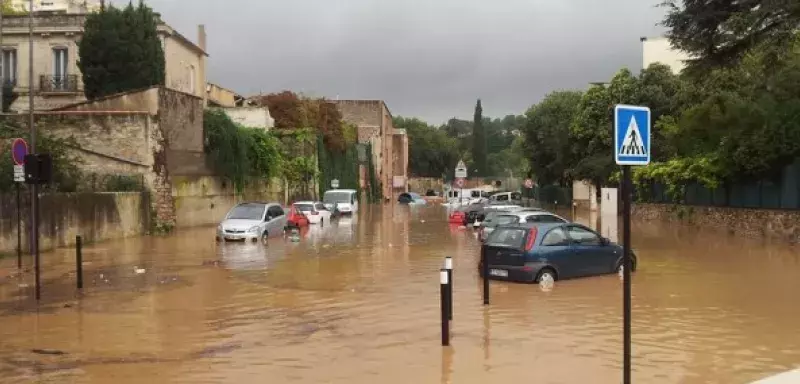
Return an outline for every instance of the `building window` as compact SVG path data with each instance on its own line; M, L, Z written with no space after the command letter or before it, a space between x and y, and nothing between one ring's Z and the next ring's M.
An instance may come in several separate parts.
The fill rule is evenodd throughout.
M14 86L16 85L17 63L17 53L16 49L2 49L2 56L0 64L2 66L2 73L0 73L0 77L2 78L2 84L4 85L8 84Z
M53 60L54 58L53 75L56 77L64 77L67 75L68 59L68 52L67 48L63 48L59 47L53 49Z

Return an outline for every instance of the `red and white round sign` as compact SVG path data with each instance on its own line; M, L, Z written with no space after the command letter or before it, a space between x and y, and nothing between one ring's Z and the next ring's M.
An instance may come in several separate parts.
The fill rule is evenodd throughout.
M532 189L534 185L534 183L532 179L526 179L524 183L525 188Z
M464 184L464 179L462 178L457 178L455 181L455 185L459 188L463 188Z

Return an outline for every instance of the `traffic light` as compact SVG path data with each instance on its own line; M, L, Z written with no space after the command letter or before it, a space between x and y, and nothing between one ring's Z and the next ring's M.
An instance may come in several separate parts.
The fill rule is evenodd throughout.
M52 181L52 173L53 169L52 160L52 156L48 153L42 153L38 154L29 154L25 156L24 170L25 172L25 182L28 184L46 184Z

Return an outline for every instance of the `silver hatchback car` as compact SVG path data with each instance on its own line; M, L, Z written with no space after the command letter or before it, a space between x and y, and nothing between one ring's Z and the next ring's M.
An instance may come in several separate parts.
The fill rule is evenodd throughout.
M260 239L265 240L272 236L278 236L282 235L286 223L287 217L283 208L277 203L251 202L237 204L227 213L225 218L219 225L217 229L217 240L245 240L256 241Z

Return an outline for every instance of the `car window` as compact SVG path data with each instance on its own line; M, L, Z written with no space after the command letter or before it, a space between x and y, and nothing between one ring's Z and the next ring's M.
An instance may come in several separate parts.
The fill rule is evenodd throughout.
M514 192L512 193L511 194L511 199L514 200L521 200L522 195L518 192Z
M498 201L507 201L509 200L509 196L505 194L501 195L498 195L496 199Z
M515 224L519 222L519 217L514 215L498 215L492 219L491 224L493 226Z
M261 220L264 214L265 205L261 204L242 204L233 208L228 215L226 219L236 219L257 220Z
M542 241L542 246L556 246L563 245L567 244L567 236L565 232L562 228L558 227L553 229L546 234Z
M600 241L599 237L594 233L584 228L575 226L571 226L568 230L570 238L577 243L587 245L599 245Z
M518 228L499 228L492 232L487 239L487 244L506 246L516 248L521 248L525 237L526 231Z
M271 206L268 210L267 215L268 219L273 219L282 216L284 213L282 208L278 206Z
M324 211L328 209L324 206L325 205L321 203L317 203L316 202L315 207L318 211Z
M314 205L310 204L295 204L295 205L299 211L304 212L309 212L314 210ZM272 211L273 209L278 207L271 207L270 210ZM278 211L274 211L272 212L277 212Z
M526 218L526 222L551 223L562 223L566 221L556 216L547 214L539 214L537 215L531 215Z

